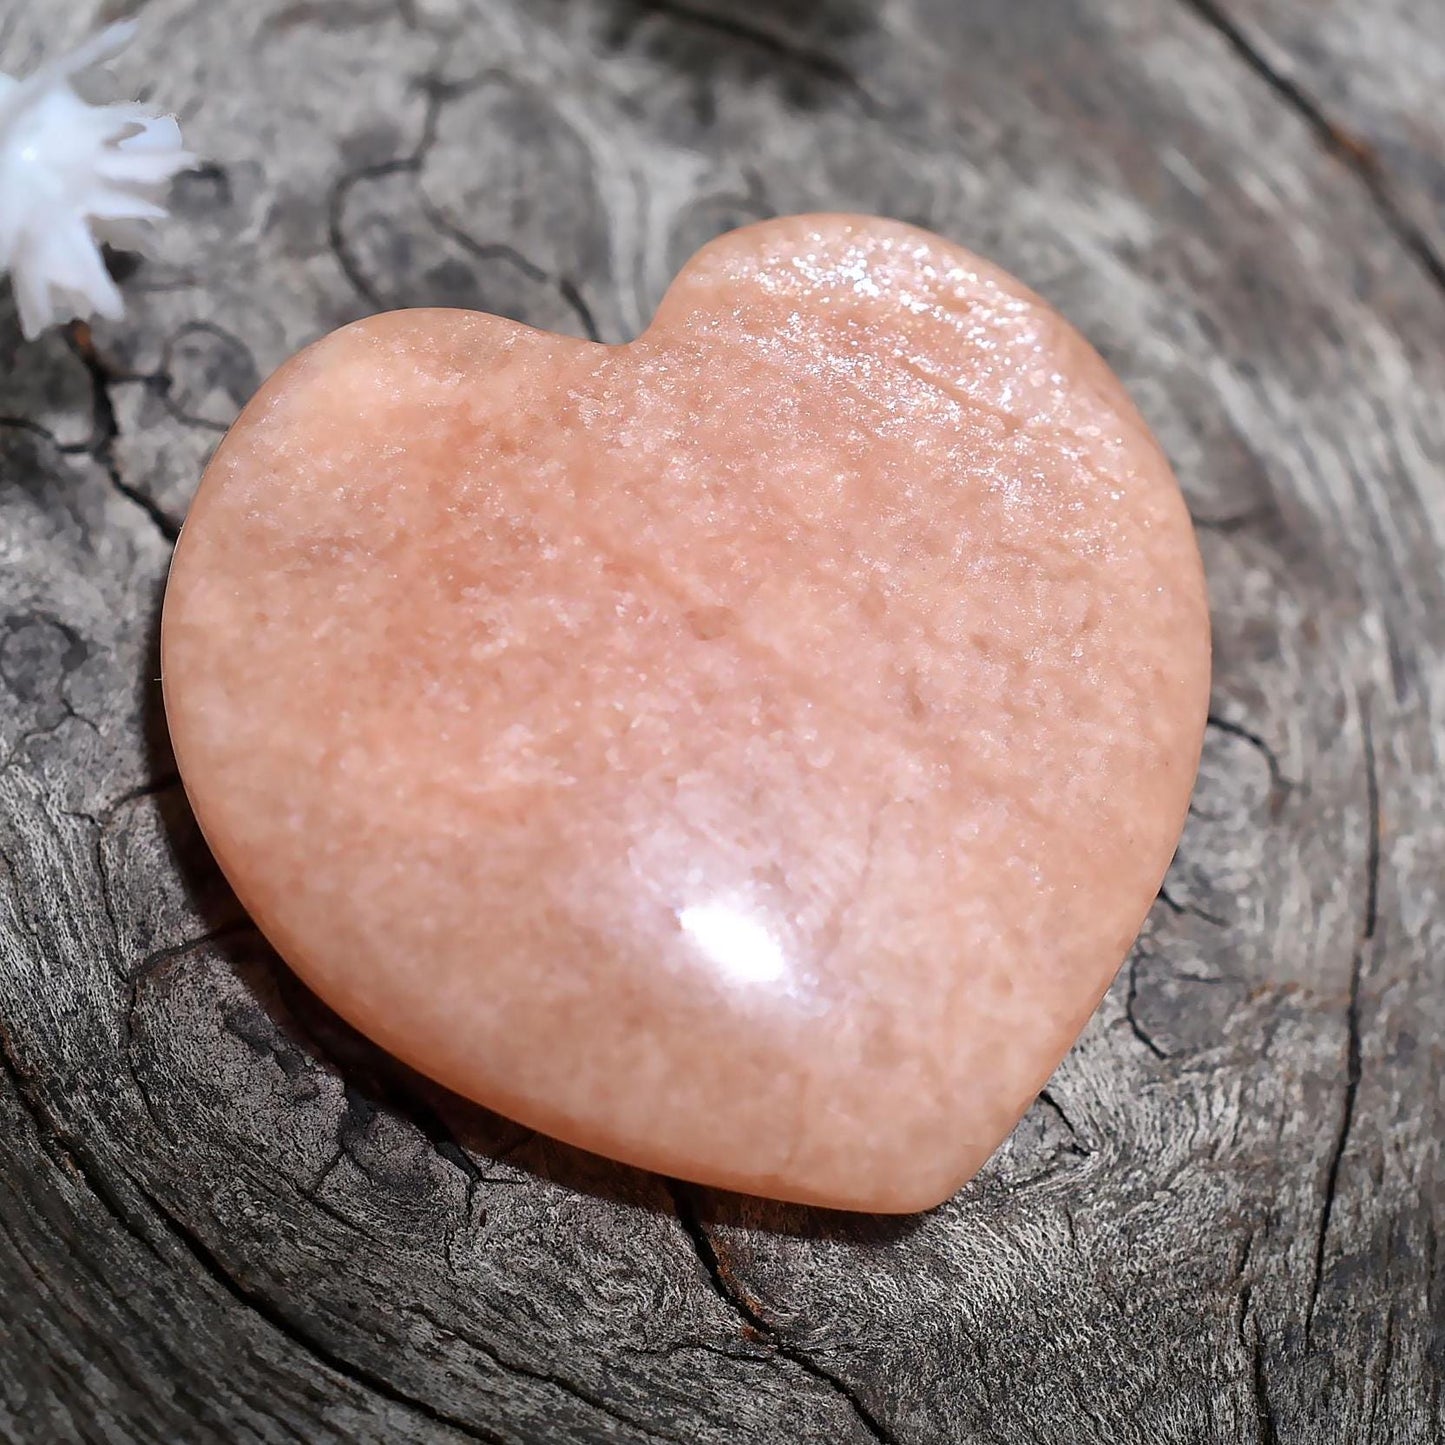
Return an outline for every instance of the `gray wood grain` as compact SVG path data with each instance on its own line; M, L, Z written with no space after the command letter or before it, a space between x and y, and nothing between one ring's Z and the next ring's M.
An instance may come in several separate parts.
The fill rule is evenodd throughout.
M138 12L146 28L120 75L180 109L206 167L176 182L173 221L127 280L127 321L21 346L8 299L0 316L0 1439L52 1442L981 1442L1426 1442L1441 1438L1445 934L1445 292L1437 266L1441 36L1428 2L1371 9L1368 91L1339 36L1344 6L1171 0L108 0L101 6L22 0L0 27L0 69L80 33L95 15ZM1117 366L1172 454L1202 533L1217 634L1213 714L1195 807L1166 887L1115 989L1020 1128L976 1181L931 1215L902 1222L827 1216L681 1186L570 1152L449 1097L377 1054L303 991L248 925L205 853L176 782L156 686L156 616L170 546L206 456L259 379L300 344L379 306L456 303L613 341L638 331L679 263L707 236L760 214L846 206L914 219L994 256L1059 304ZM1322 115L1382 146L1373 172L1320 128Z
M1341 0L1186 0L1227 38L1239 54L1359 177L1375 197L1403 241L1440 280L1445 281L1445 107L1429 97L1445 96L1445 8L1436 0L1375 0L1364 6Z

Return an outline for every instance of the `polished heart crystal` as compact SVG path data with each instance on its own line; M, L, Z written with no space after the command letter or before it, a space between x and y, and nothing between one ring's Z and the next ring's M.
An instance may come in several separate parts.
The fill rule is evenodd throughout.
M420 310L374 317L333 334L280 369L237 422L206 475L179 544L166 602L163 647L167 710L180 769L206 836L241 899L290 965L331 1005L381 1045L450 1088L567 1141L689 1179L822 1205L905 1212L940 1202L985 1160L1031 1101L1099 1001L1154 897L1185 816L1206 714L1210 652L1203 576L1189 518L1165 459L1109 368L1061 318L1007 274L926 232L871 218L804 217L761 224L714 241L688 265L642 338L617 348L578 342L477 313Z

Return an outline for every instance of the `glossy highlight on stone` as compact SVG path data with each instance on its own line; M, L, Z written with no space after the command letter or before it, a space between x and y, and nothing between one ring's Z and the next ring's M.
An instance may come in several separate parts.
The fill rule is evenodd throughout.
M1158 446L1105 363L1055 312L1003 271L925 231L865 217L813 216L766 222L713 241L681 273L644 336L623 347L577 342L481 314L427 309L376 316L332 334L279 369L238 420L207 472L178 546L165 604L162 665L172 742L200 824L240 898L289 964L344 1017L403 1060L462 1094L567 1141L684 1178L811 1204L911 1212L941 1202L984 1162L1035 1096L1106 990L1156 893L1184 819L1206 720L1210 649L1203 572L1184 502Z

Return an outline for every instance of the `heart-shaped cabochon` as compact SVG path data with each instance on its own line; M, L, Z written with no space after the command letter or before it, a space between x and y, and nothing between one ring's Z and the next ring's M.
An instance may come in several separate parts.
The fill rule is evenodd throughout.
M1202 568L1187 512L1164 456L1108 367L1067 323L1008 274L927 232L879 219L816 215L761 223L710 243L685 267L644 336L623 347L583 343L482 314L425 309L376 316L330 335L279 369L234 425L203 480L175 556L163 618L164 693L177 760L204 833L241 900L289 964L339 1013L402 1060L460 1093L566 1141L691 1180L815 1204L898 1212L935 1205L979 1167L1025 1110L1101 998L1155 896L1185 816L1206 718L1210 647Z

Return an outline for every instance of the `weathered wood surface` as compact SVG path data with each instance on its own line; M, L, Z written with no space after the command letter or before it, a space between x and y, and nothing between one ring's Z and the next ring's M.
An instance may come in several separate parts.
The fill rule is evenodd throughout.
M0 69L76 36L94 15L140 11L145 39L119 70L180 108L208 166L175 185L175 220L129 281L125 323L22 347L8 300L0 303L0 1430L5 1441L968 1442L1424 1442L1440 1438L1445 1316L1439 1152L1445 1000L1445 382L1439 0L1353 6L1284 0L138 0L12 0L0 23ZM1163 895L1116 987L1038 1104L977 1182L930 1216L890 1224L723 1198L578 1156L442 1095L377 1054L308 998L244 921L197 838L169 758L155 677L157 607L170 545L205 456L261 376L303 342L374 307L440 302L503 311L539 325L616 340L640 328L678 262L710 234L758 214L826 207L869 209L920 221L998 258L1058 303L1115 362L1172 453L1201 528L1218 635L1214 711L1194 812Z
M1227 37L1243 61L1258 73L1364 181L1405 244L1445 283L1445 106L1426 97L1445 95L1445 9L1438 0L1372 0L1366 5L1347 0L1186 0Z

